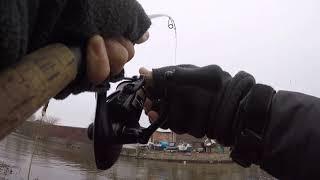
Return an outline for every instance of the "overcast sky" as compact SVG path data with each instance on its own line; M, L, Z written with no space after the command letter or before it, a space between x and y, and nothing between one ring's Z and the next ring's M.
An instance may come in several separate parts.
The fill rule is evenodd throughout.
M318 78L320 74L320 9L320 1L314 0L269 0L265 1L257 0L196 0L156 0L139 0L148 14L167 14L174 18L177 28L177 64L187 63L202 66L210 64L217 64L233 75L240 70L244 70L254 75L258 82L268 84L279 90L286 90L297 91L320 97L320 86ZM149 68L175 64L174 55L175 39L173 31L167 28L167 18L154 19L150 32L150 38L148 42L136 47L136 57L125 67L128 77L137 74L139 66L144 66ZM51 101L47 114L60 118L59 124L70 126L86 127L89 123L93 121L95 108L95 99L93 94L86 93L81 95L70 97L63 101ZM144 116L142 124L148 124Z

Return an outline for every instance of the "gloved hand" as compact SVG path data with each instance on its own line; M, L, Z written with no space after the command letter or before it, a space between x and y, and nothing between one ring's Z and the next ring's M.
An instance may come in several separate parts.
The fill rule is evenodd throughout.
M232 133L233 125L240 101L245 97L255 83L254 79L251 75L244 72L240 72L233 77L228 73L222 70L219 66L213 65L202 67L198 67L190 65L179 65L160 68L149 71L143 68L140 69L140 74L145 76L147 80L147 88L150 100L147 100L145 104L145 110L152 122L161 116L159 109L156 112L152 104L160 99L161 101L166 103L166 108L167 122L162 128L169 128L178 134L187 133L196 137L201 137L205 136L216 139L223 145L231 145L235 139Z
M122 37L134 43L136 43L139 39L147 30L151 24L150 20L141 6L136 0L49 0L45 2L36 1L37 4L32 10L34 16L30 17L30 21L35 21L35 27L33 27L33 33L28 46L28 50L32 51L44 46L49 42L60 42L69 45L85 45L88 40L95 35L98 34L105 38L118 38Z
M148 36L147 30L151 24L150 20L139 3L135 0L48 0L44 1L38 0L23 0L19 1L1 1L0 6L0 60L0 70L13 65L25 55L45 46L54 43L62 43L68 46L80 47L83 53L83 60L76 80L55 98L63 98L71 93L78 93L85 90L92 90L94 86L103 82L106 86L111 76L117 75L122 71L124 64L132 58L134 54L134 49L133 45L145 41Z
M80 73L75 81L55 98L65 98L71 92L75 94L85 91L99 91L99 87L104 91L109 88L109 81L115 80L114 76L123 77L123 65L127 62L134 56L134 44L144 42L148 37L147 29L150 27L150 20L139 3L135 0L68 0L55 28L54 39L72 45L78 45L82 43L86 43L86 62L82 65L84 73ZM91 37L96 34L101 35L99 41L95 41L96 37L92 42ZM100 43L103 37L104 42ZM86 42L87 38L90 40Z
M75 80L60 92L55 98L58 99L63 99L68 96L71 92L74 94L78 94L84 91L105 92L109 89L109 81L114 82L119 80L123 78L124 74L123 66L134 57L134 45L130 41L123 38L117 39L103 38L98 35L96 35L90 39L87 45L86 52L86 57L82 60L86 62L81 64L82 68L86 67L86 69L79 73L76 80ZM148 39L148 32L141 37L141 43ZM85 76L83 73L85 70Z

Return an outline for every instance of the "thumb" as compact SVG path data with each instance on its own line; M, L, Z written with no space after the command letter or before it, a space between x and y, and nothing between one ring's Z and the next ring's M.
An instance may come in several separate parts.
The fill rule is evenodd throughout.
M150 87L150 85L151 87L153 83L152 79L153 79L152 75L152 71L151 71L144 67L141 67L139 70L140 75L143 76L144 76L144 77L146 81L146 85Z
M140 67L142 68L139 68L139 73L142 75L146 74L150 71L146 68L144 67Z
M151 81L152 77L152 71L151 71L144 67L141 67L139 70L140 75L144 76L145 77L147 78L145 79L150 79Z

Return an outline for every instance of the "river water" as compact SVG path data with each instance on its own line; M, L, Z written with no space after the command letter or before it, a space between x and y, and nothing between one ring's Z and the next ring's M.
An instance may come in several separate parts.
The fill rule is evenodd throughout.
M185 164L176 162L168 162L162 161L144 160L127 157L121 157L115 165L111 169L104 171L96 171L91 146L84 144L68 145L55 142L46 142L39 143L39 141L35 143L32 139L19 134L13 133L0 142L0 161L2 162L0 168L0 179L12 179L16 180L23 179L28 179L28 175L30 164L31 166L29 179L36 180L40 180L88 179L92 180L107 179L146 179L150 180L179 179L183 180L208 179L233 180L239 180L246 179L250 180L259 179L273 179L267 174L256 167L245 169L235 164L215 164L189 163ZM31 157L34 153L31 163Z

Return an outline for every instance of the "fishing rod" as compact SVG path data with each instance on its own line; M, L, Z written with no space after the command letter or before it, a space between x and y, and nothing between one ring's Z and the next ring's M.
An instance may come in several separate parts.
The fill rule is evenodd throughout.
M0 140L10 133L47 102L58 94L69 84L76 79L81 62L81 51L77 48L71 48L61 44L52 44L31 53L23 58L16 64L0 72L0 87L1 91L0 96ZM144 87L144 78L135 78L127 79L118 87L118 91L107 97L105 91L98 93L96 114L95 121L88 129L89 138L93 140L95 154L96 164L99 169L108 169L115 163L119 156L123 144L130 143L147 143L153 132L165 122L165 114L157 121L146 128L140 126L139 121L143 106L145 95L140 94ZM150 19L161 17L168 17L168 27L175 30L175 37L177 42L176 33L176 27L173 19L169 16L161 14L150 15ZM176 60L176 46L175 48L175 62ZM133 86L135 88L130 90Z
M43 105L56 95L76 78L80 61L81 54L79 49L68 47L62 44L52 44L31 53L22 58L18 63L0 72L0 139L2 139L25 121L29 117L33 114Z

